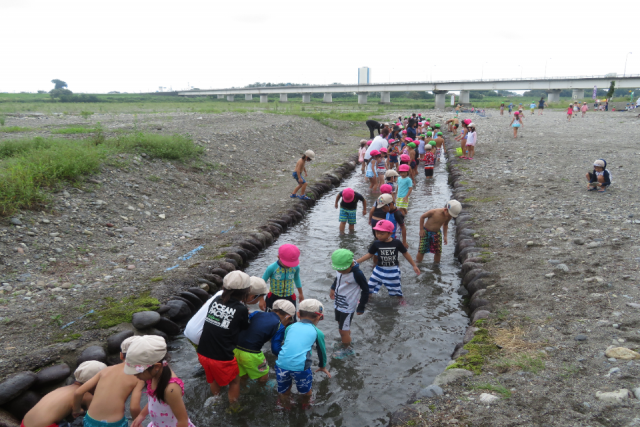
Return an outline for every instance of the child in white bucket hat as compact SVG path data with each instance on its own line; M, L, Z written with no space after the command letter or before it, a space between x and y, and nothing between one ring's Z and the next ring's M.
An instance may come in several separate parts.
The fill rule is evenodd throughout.
M139 427L149 414L151 421L147 427L174 427L183 426L194 427L189 418L182 397L184 393L184 384L171 369L166 360L167 348L164 338L158 336L149 335L140 337L131 343L127 352L124 371L127 374L132 375L146 383L148 403L132 423L132 427Z

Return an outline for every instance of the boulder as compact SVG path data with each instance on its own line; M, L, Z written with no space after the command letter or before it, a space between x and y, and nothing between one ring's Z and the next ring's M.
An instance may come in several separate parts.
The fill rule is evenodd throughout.
M231 258L226 258L225 257L224 262L232 265L236 270L238 269L240 265L237 263L235 259Z
M477 268L478 269L473 269L466 273L462 280L462 285L466 287L473 279L481 273L485 271L484 270Z
M467 288L468 289L470 285L480 280L485 279L485 280L492 279L493 279L494 282L497 278L497 275L495 274L484 271L483 271L478 274L468 283Z
M417 397L420 398L429 398L442 395L444 393L441 387L433 384L429 386L424 388L417 393Z
M177 324L166 318L161 318L159 322L155 326L155 328L163 332L169 336L175 336L180 334L181 328Z
M168 341L169 337L166 333L156 328L151 328L143 331L140 331L145 335L151 335L160 336L166 340L164 341Z
M30 410L41 400L42 396L38 393L34 391L30 390L9 402L4 406L12 415L19 419L23 419L27 412Z
M246 239L246 242L254 246L258 249L258 251L262 250L265 246L263 242L259 240L254 237L250 237ZM288 212L293 212L301 217L302 217L298 212L294 211L290 211Z
M210 295L205 291L199 288L191 287L193 288L188 288L188 290L187 291L197 296L202 302L203 303L207 302L210 297Z
M259 234L263 234L261 235L265 236L265 247L266 247L272 244L274 240L274 237L270 231L264 230Z
M259 246L260 250L267 246L267 240L265 234L257 230L255 230L251 235L250 237L260 242L261 246Z
M126 330L113 335L107 338L107 352L111 354L116 354L121 352L121 345L124 340L134 335L134 331L130 330ZM134 317L136 313L135 312Z
M473 376L473 372L463 369L447 369L436 377L432 385L441 386L453 382L461 378L465 378Z
M225 258L234 260L237 266L241 266L244 264L244 260L242 256L239 254L235 252L228 252L225 254Z
M203 278L199 278L196 280L200 283L205 283L219 287L222 286L223 282L223 277L219 275L215 274L203 274Z
M471 303L472 302L476 299L481 297L487 292L486 289L481 289L475 292L474 293L469 302Z
M462 264L461 271L461 277L465 277L466 274L470 271L474 269L480 269L484 266L482 264L473 262L464 262L466 263Z
M173 296L172 296L170 301L181 301L185 303L188 307L190 312L193 313L197 312L196 307L188 300L180 296L175 295Z
M465 349L462 346L459 348L453 353L452 358L454 360L460 357L469 353L469 351Z
M41 387L63 382L67 378L71 375L71 369L67 364L63 363L63 364L56 365L45 368L41 370L37 373L37 380L35 384L36 387Z
M462 249L458 255L458 261L463 262L468 258L472 256L477 256L482 251L476 247L469 247Z
M77 366L86 361L90 361L95 360L106 364L107 360L107 354L102 346L93 345L95 346L90 346L83 350L79 357L77 358L76 362Z
M227 272L231 272L236 270L236 269L233 264L223 261L218 261L217 266L217 267L227 271Z
M473 282L469 284L466 288L470 295L474 295L477 291L484 289L485 289L490 285L494 283L494 281L489 277L483 277L473 281Z
M484 319L488 318L491 313L489 311L485 310L481 310L474 312L474 313L472 317L472 324L476 322L477 320Z
M132 323L135 328L140 330L149 328L153 327L157 324L160 319L161 315L157 312L153 311L141 311L133 314Z
M481 393L479 397L479 401L484 404L486 405L490 405L495 403L501 399L497 396L487 393Z
M192 293L187 291L184 291L179 294L181 297L186 299L190 301L193 306L196 307L196 311L198 309L203 305L203 301L197 296Z
M287 226L289 226L293 225L294 222L290 215L283 214L281 217L281 220L287 224Z
M471 239L461 239L463 240L459 240L455 247L454 254L454 256L457 256L462 249L469 247L475 247L475 240Z
M231 249L230 247L226 253L227 258L230 254L235 254L239 256L242 260L242 264L246 263L248 261L249 257L246 251L241 248L237 247L232 247Z
M602 392L600 391L596 392L596 398L604 402L618 404L629 398L629 389L620 389L613 392Z
M624 347L609 346L606 351L605 354L607 358L612 358L624 360L631 360L640 359L640 353Z
M35 373L28 371L20 372L9 377L0 384L0 405L12 400L30 388L37 380L37 376Z
M221 268L213 268L212 270L211 268L210 274L217 275L222 278L224 278L228 273L228 271Z
M484 307L485 311L489 309L491 305L489 301L486 300L481 298L478 298L469 304L469 307L472 312L481 307Z
M466 344L470 342L474 337L479 328L477 328L473 326L470 326L466 329L465 334L463 340L463 344Z
M188 305L184 301L176 300L170 300L165 304L171 308L167 313L167 316L172 320L183 320L191 316L191 311Z
M284 220L280 219L272 219L268 222L279 225L283 232L287 227L288 226L288 222Z

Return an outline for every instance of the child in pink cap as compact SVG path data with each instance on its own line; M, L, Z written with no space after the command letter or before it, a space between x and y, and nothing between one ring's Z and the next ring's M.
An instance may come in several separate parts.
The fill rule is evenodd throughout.
M368 178L370 183L369 187L371 191L376 191L378 187L377 168L378 162L380 162L382 157L380 151L376 150L372 150L370 153L371 157L369 163L367 167L366 177Z
M401 282L401 272L399 266L399 254L402 254L412 266L415 273L419 275L420 271L411 256L402 242L391 237L395 226L390 221L384 220L379 220L374 228L377 239L370 246L367 254L357 260L356 263L361 263L375 256L377 257L377 264L374 268L368 283L370 294L377 294L383 284L386 288L390 296L402 297Z
M336 195L335 208L338 209L338 202L342 199L340 203L340 209L339 220L340 224L339 229L341 234L345 234L345 228L347 221L349 224L349 230L352 234L355 230L357 205L358 201L361 201L363 205L363 216L366 216L367 206L365 198L359 193L350 188L346 188Z
M381 158L378 160L376 168L377 174L377 186L380 186L384 184L384 175L387 169L388 155L388 149L384 147L380 147L380 152Z
M359 158L358 160L361 165L361 171L363 175L365 172L365 161L364 157L366 153L367 149L367 140L363 139L360 142L360 147L358 152Z
M297 289L300 302L304 300L300 276L299 260L300 250L294 244L284 244L279 247L278 254L278 261L268 266L262 278L265 282L269 282L270 287L270 291L267 295L266 302L267 309L272 309L275 300L284 299L289 301L296 305L296 299L295 290Z

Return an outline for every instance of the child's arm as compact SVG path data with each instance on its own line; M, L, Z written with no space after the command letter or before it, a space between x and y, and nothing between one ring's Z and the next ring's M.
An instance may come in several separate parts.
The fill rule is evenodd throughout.
M295 170L298 176L298 182L301 183L302 183L302 173L304 161L303 160L299 160L296 165Z
M358 273L354 275L356 282L361 288L361 294L360 298L359 303L356 310L357 315L360 315L364 313L366 304L368 303L369 291L368 282L362 271L358 270Z
M421 215L420 220L420 229L419 233L420 237L424 237L426 234L426 232L424 228L425 224L425 219L426 219L430 218L433 214L433 210L429 210Z
M407 194L405 197L407 199L408 199L412 192L413 186L409 187Z
M326 350L324 338L324 334L320 330L316 328L317 332L316 346L319 362L319 369L315 372L324 372L331 379L331 375L326 368L327 358L326 354Z
M366 216L367 208L367 203L365 198L363 197L362 201L363 205L363 216Z
M85 383L74 392L73 401L72 417L76 418L84 413L81 406L83 399L85 393L88 392L96 387L99 381L100 377L100 373L95 375L95 376Z
M408 251L403 254L403 255L409 262L412 266L414 271L418 276L420 273L420 271L409 252Z
M402 242L405 247L406 248L410 247L409 246L406 239L406 226L403 222L403 224L397 224L400 226L402 234Z
M341 197L341 192L337 194L335 202L335 206L336 210L338 208L338 204Z
M443 240L445 245L447 245L447 239L448 227L449 221L448 221L443 224Z
M278 329L275 335L271 339L271 350L273 354L277 356L281 350L284 342L285 332L286 328L284 325L280 324Z
M367 254L355 261L355 262L359 264L373 257L375 255L368 253Z
M145 406L138 416L135 417L133 422L132 423L131 427L140 427L142 423L148 415L149 413L148 409L148 405L145 405ZM133 418L133 414L132 412L132 416Z
M277 267L277 263L272 263L274 264L269 265L265 271L262 277L262 278L265 282L269 282L270 278Z
M331 300L335 300L335 291L337 284L337 278L334 278L333 284L332 285L330 289L330 298Z
M370 210L369 214L368 223L371 224L373 214L375 207L372 207Z
M303 302L304 298L301 281L300 278L300 268L298 267L297 266L294 277L294 282L297 289L299 298L299 302Z
M187 411L182 398L182 393L181 389L179 385L174 383L170 383L165 390L165 401L170 407L173 413L177 420L176 427L189 427L189 419Z
M142 391L145 386L145 381L139 380L131 394L130 407L131 416L134 420L141 413L140 404Z
M306 169L306 163L307 162L303 163L303 171L305 175L305 177L308 176Z

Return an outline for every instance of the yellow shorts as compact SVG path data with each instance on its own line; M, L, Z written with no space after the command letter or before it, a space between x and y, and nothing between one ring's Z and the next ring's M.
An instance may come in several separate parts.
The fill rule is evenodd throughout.
M237 348L233 350L237 361L240 376L248 375L250 379L258 379L269 373L269 367L264 355L262 352L258 353L250 353Z
M409 197L397 197L396 202L396 204L397 208L401 208L406 209L408 208L409 201Z

